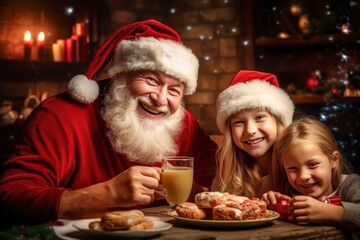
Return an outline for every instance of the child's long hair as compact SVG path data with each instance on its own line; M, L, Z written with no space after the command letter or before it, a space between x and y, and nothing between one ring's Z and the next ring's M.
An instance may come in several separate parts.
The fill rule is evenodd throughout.
M298 142L304 142L314 144L320 147L321 150L330 160L334 151L338 151L340 155L339 164L332 171L332 184L335 189L341 184L341 174L347 172L351 172L351 167L345 161L341 155L335 139L329 128L319 121L311 117L304 117L295 121L284 130L278 137L273 145L272 168L271 173L272 183L275 191L291 196L294 194L299 194L290 184L287 179L286 171L285 171L282 160L284 155Z
M218 169L220 180L220 192L229 192L238 195L246 196L250 198L255 196L257 190L260 188L262 181L260 170L255 160L249 155L237 147L234 142L232 137L231 130L231 115L227 120L226 124L227 126L223 135L223 140L221 143L217 152ZM282 123L278 119L278 118L271 115L275 120L277 124L277 133L279 134L282 130L284 128ZM268 150L272 151L272 148Z

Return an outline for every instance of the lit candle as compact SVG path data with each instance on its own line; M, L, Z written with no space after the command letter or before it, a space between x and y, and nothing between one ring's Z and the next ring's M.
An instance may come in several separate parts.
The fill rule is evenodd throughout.
M44 59L45 53L45 36L44 32L40 32L38 35L37 42L38 58L39 60Z
M32 44L31 35L30 31L26 31L24 37L24 59L29 60L30 60L31 56L31 50Z

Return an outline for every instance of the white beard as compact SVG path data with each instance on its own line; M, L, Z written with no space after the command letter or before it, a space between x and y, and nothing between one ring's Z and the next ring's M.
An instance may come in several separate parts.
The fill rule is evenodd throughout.
M104 119L109 129L107 135L111 144L116 152L126 155L131 161L148 165L152 165L157 162L161 162L162 157L176 155L178 149L175 140L176 135L179 134L182 126L182 121L184 114L184 107L180 105L177 111L171 115L167 106L166 110L161 110L169 113L160 120L155 120L142 118L137 114L138 100L141 98L146 104L151 106L151 100L147 97L143 96L136 98L132 96L130 91L127 86L124 77L120 78L114 77L109 91L104 100L104 105L101 112Z

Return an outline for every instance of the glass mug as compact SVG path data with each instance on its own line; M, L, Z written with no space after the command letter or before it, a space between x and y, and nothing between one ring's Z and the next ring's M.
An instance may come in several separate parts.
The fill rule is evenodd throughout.
M161 173L162 183L167 202L170 204L170 208L169 212L173 211L177 205L183 202L186 202L190 195L192 189L193 179L193 169L194 161L193 157L183 156L174 156L170 157L165 157L162 161Z

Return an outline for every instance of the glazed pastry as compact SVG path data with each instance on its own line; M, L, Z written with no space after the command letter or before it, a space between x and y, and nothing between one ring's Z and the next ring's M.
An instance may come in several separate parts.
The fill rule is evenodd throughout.
M89 229L100 231L106 231L127 230L137 231L141 230L152 229L154 225L153 221L145 218L143 212L136 210L132 210L128 211L116 211L104 213L100 221L93 221L89 223Z
M200 208L214 208L215 206L223 204L227 202L227 196L229 195L228 193L214 192L202 192L195 195L195 202L199 207Z
M238 202L234 201L230 201L225 204L214 207L213 212L213 219L220 220L249 220L260 219L266 217L266 209L267 205L266 202L259 199L253 198L255 199L248 199L241 202L239 200Z
M206 213L205 210L199 208L195 203L185 202L186 203L182 203L177 206L176 209L177 214L181 217L187 218L198 219L203 219L206 217Z
M105 230L109 231L125 229L129 228L131 226L138 224L143 221L145 220L144 215L141 211L137 210L131 210L129 211L119 211L109 212L104 214L101 219L101 227Z
M152 220L146 219L145 220L141 222L138 224L134 225L130 227L129 228L130 231L140 231L144 230L153 229L154 225L154 222Z
M196 219L223 220L248 220L265 218L267 206L266 202L261 200L257 198L250 199L244 196L239 196L227 193L215 192L202 192L195 195L195 204L187 202L179 205L176 210L179 216L182 217Z

